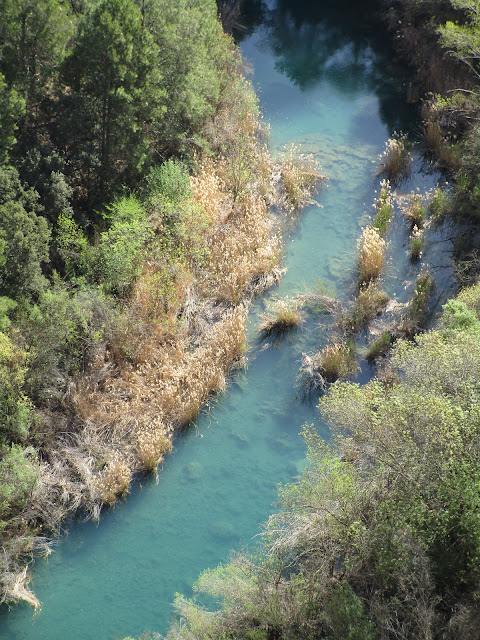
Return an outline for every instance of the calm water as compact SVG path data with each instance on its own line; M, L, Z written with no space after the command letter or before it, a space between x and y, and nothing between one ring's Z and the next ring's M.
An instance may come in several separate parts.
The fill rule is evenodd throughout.
M293 480L304 467L304 445L298 434L303 422L312 422L328 438L313 406L297 396L296 380L302 352L312 352L325 344L326 331L312 315L302 329L274 345L260 344L254 327L270 298L292 296L318 284L319 278L342 298L349 297L353 273L356 241L371 205L376 185L373 163L393 129L408 130L413 115L405 105L407 77L392 61L389 53L357 8L349 13L345 2L296 2L263 5L261 24L246 25L248 36L242 43L244 55L254 65L254 79L271 133L273 151L293 142L319 158L330 184L317 196L323 208L313 207L302 213L298 226L287 240L285 261L288 271L280 286L257 301L251 313L249 369L235 374L227 391L198 423L176 441L174 453L167 459L158 484L149 479L136 486L127 500L104 514L100 526L80 522L72 525L48 561L36 561L31 585L44 607L34 618L30 607L22 605L0 616L0 638L19 640L102 640L137 635L148 629L165 633L171 618L171 603L177 591L188 595L199 572L228 558L229 550L248 546L274 506L277 483ZM394 226L385 286L400 297L409 295L403 280L413 280L419 267L410 267L406 255L408 233L400 220ZM449 255L438 231L427 248L427 257L444 285L450 283ZM431 186L435 177L416 171L409 185ZM257 24L261 3L255 2Z

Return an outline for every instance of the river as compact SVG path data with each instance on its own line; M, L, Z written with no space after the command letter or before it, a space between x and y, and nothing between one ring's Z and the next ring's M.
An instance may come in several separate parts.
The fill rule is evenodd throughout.
M190 596L193 583L201 571L227 559L230 551L252 545L262 523L274 507L277 484L292 481L303 469L305 446L298 434L304 422L313 423L327 439L329 431L320 420L314 402L305 402L298 392L297 377L302 352L312 353L326 343L328 329L317 314L310 314L302 328L271 344L260 341L256 327L270 300L318 289L320 281L342 299L350 297L355 276L356 241L370 211L378 181L374 176L375 161L394 129L416 133L415 111L405 103L410 76L393 58L386 36L370 17L369 3L280 0L275 4L254 3L256 25L248 25L241 45L245 59L252 64L254 81L266 120L271 123L271 148L274 153L291 143L316 156L330 180L318 193L320 207L313 206L303 211L287 236L284 263L288 270L280 285L257 299L250 312L248 369L234 373L227 389L197 421L176 440L173 454L167 458L157 484L153 478L137 482L127 500L104 512L100 524L72 522L48 559L35 561L31 587L44 606L35 617L27 604L0 613L0 639L18 640L111 640L152 630L165 633L171 620L173 599L176 591ZM412 265L407 257L408 228L397 212L391 233L384 285L390 294L406 300L420 265ZM436 307L453 287L446 230L439 229L428 237L423 260L429 263L437 280ZM430 188L438 177L417 160L405 190ZM365 363L357 380L364 379L373 373Z

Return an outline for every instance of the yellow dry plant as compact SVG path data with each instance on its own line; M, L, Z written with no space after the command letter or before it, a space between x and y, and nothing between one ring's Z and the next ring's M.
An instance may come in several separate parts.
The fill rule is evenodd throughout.
M385 241L380 235L377 230L371 227L366 227L357 243L358 253L359 277L359 284L362 285L378 278L384 262L386 249L386 245Z

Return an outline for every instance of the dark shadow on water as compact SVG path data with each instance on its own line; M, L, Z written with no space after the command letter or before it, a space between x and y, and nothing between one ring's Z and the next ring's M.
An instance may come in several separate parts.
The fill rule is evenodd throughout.
M374 92L379 101L381 119L391 131L398 130L409 132L417 110L407 103L407 96L413 73L403 64L398 64L391 43L391 39L380 19L377 2L369 0L360 3L353 0L328 0L313 2L309 0L278 0L274 9L271 3L248 0L243 3L244 13L241 18L242 26L235 34L239 41L262 25L266 28L265 45L274 53L276 69L289 78L291 82L301 90L307 92L321 81L326 80L339 92L347 96L357 94L360 88Z

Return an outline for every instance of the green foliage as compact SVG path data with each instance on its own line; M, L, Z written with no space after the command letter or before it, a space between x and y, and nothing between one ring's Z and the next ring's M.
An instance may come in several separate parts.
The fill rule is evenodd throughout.
M11 339L4 333L0 332L0 445L13 441L24 441L28 435L32 417L30 404L24 394L24 385L25 381L27 356L25 352L14 345Z
M0 332L4 332L10 327L11 323L9 316L10 313L16 309L17 303L13 300L9 298L4 296L0 296Z
M0 13L2 17L0 32L1 53L0 58L0 69L4 74L9 85L21 90L26 97L26 102L29 106L44 93L47 83L63 58L66 44L72 32L73 23L70 5L62 0L38 0L33 3L28 0L0 0Z
M22 508L25 504L30 494L34 487L38 477L38 465L35 459L34 452L30 448L24 449L18 445L13 444L8 447L4 446L0 451L0 533L4 533L3 532L8 523L8 519Z
M139 274L140 261L144 255L145 247L152 235L143 206L134 196L127 196L120 199L108 208L107 217L111 219L110 228L101 235L95 259L96 263L95 267L96 275L106 292L124 296L128 293L135 277Z
M88 240L80 228L70 215L60 214L57 221L56 234L56 242L57 250L64 263L66 275L70 277L74 275L87 275L91 268L91 263L94 259L94 249L89 245Z
M25 105L23 100L14 89L9 90L5 82L2 74L0 72L0 166L8 162L10 150L16 142L15 133L18 125L18 121L23 114Z
M72 289L57 279L51 288L41 294L37 304L33 308L23 328L30 352L29 368L26 380L26 385L30 396L37 402L50 402L54 404L60 401L68 388L70 378L86 371L94 357L97 349L101 347L106 331L111 324L111 305L97 290L88 287Z
M6 261L0 273L0 294L5 295L17 300L34 296L45 288L46 282L42 274L42 264L48 261L49 257L48 253L50 234L46 220L32 212L28 212L17 202L8 202L0 206L0 239L5 242L4 254Z
M160 198L172 203L179 202L192 197L192 191L189 179L189 173L187 167L181 162L170 159L162 164L152 167L147 178L147 196L151 201Z
M80 23L74 39L74 45L63 65L63 71L66 82L72 86L80 98L80 108L84 118L93 125L88 133L99 167L94 176L95 182L90 188L99 192L95 195L100 202L105 201L105 195L112 195L122 182L130 183L138 178L148 155L148 140L142 129L141 123L152 119L163 93L157 85L154 92L150 83L158 83L158 68L153 67L149 58L151 40L143 27L143 19L139 7L130 0L103 0L93 6Z
M193 198L190 183L188 170L182 162L169 160L161 165L152 168L148 178L147 195L152 222L161 241L163 250L182 260L188 261L191 265L203 264L208 254L204 239L209 226L209 219L206 213Z

